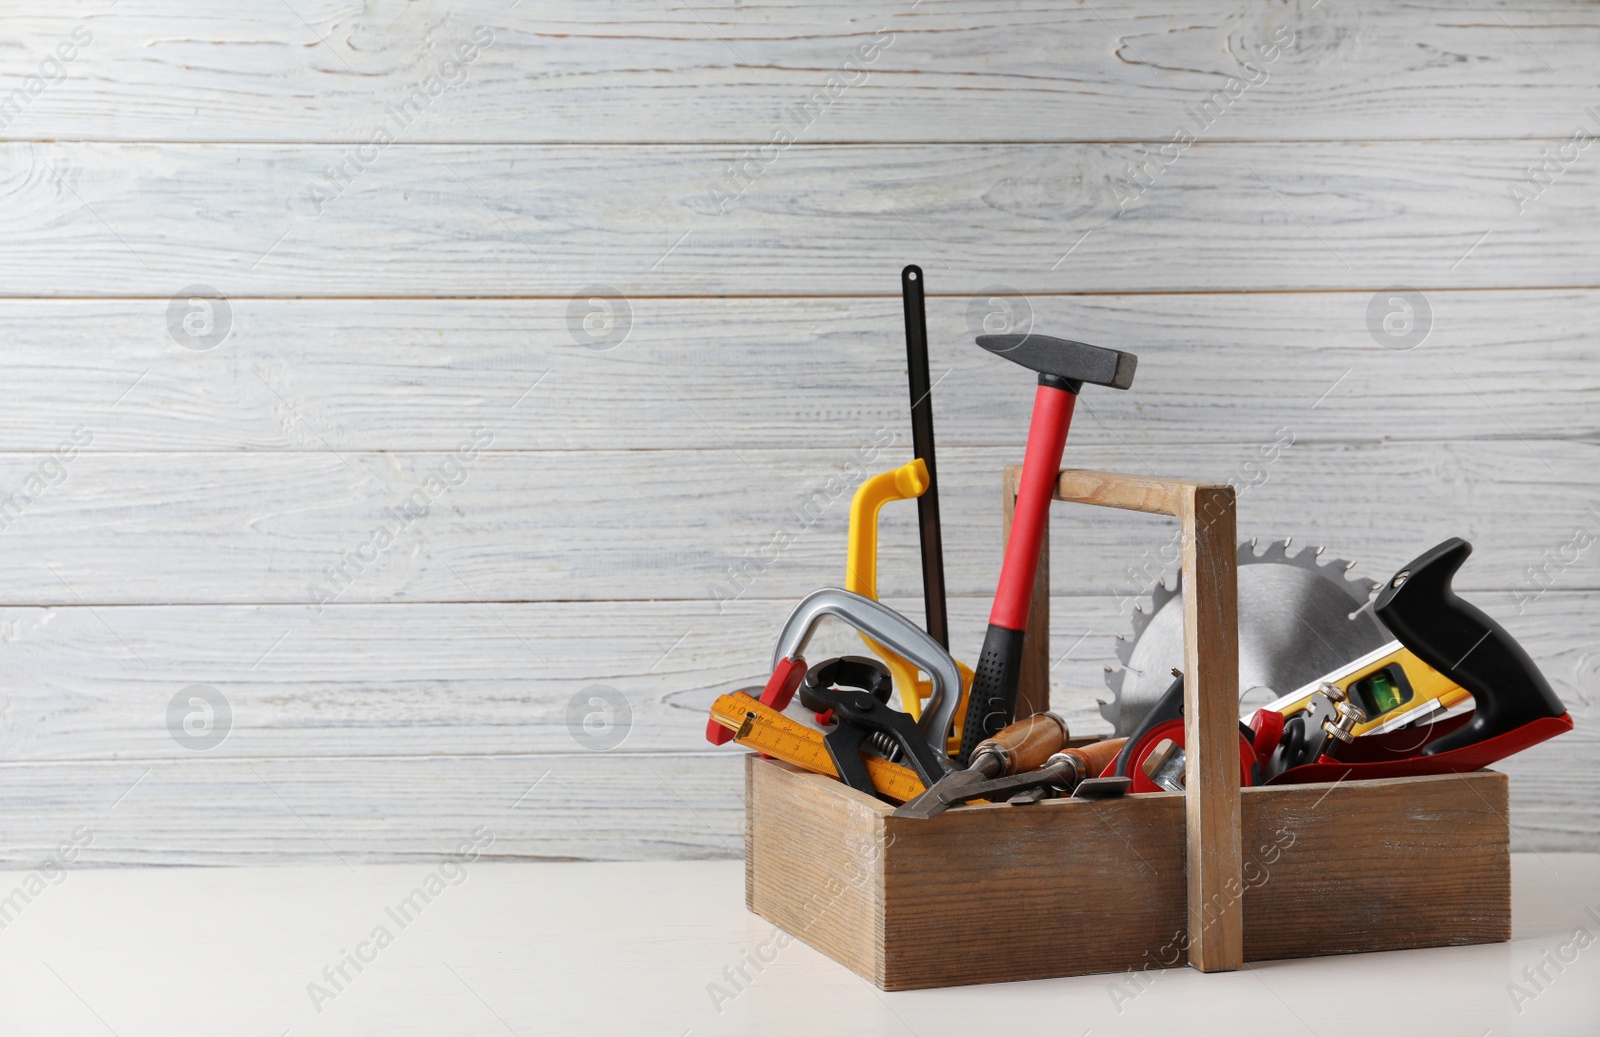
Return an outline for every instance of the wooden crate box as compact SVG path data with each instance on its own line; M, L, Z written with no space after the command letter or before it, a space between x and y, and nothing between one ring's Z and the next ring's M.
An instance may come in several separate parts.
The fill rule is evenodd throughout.
M1182 525L1185 592L1187 792L1150 794L1095 802L1060 798L1029 806L969 805L928 820L894 818L891 806L834 780L751 755L746 770L746 902L752 910L886 990L894 990L1193 965L1206 972L1233 969L1250 960L1503 941L1510 937L1510 872L1507 780L1499 772L1239 789L1237 766L1237 637L1233 494L1226 486L1068 470L1058 480L1057 498L1178 516ZM1046 659L1048 622L1037 595L1028 633L1030 658ZM1044 667L1034 664L1025 702L1045 708ZM1007 518L1017 473L1007 469Z

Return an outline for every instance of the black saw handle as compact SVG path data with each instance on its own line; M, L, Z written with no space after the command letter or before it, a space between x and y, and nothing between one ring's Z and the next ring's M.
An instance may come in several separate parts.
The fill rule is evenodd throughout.
M1475 715L1468 724L1431 742L1422 752L1424 757L1450 751L1502 734L1538 718L1561 716L1567 711L1530 656L1495 620L1453 592L1453 576L1471 553L1471 544L1460 538L1450 538L1421 555L1394 576L1375 600L1374 612L1409 651L1474 696Z

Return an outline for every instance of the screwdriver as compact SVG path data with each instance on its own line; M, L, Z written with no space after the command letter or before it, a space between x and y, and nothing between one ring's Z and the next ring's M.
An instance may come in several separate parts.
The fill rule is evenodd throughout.
M944 793L1000 777L1036 770L1066 745L1069 735L1067 723L1054 713L1045 712L1032 715L1011 724L976 746L966 769L951 772L938 780L921 795L897 809L894 816L934 816L923 812L927 806L937 804ZM944 807L940 805L933 813L941 812Z
M979 798L997 798L1048 789L1070 792L1082 782L1098 775L1113 762L1126 739L1118 738L1095 743L1079 748L1068 748L1051 755L1040 768L942 788L942 780L923 794L895 811L895 816L929 819L955 805ZM1030 803L1036 797L1024 797Z

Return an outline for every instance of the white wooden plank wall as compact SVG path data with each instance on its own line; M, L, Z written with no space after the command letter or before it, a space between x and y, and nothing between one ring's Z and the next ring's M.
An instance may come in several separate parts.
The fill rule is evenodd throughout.
M102 864L393 860L436 855L488 824L499 855L529 858L719 857L740 852L739 754L702 743L704 709L715 694L761 680L775 629L794 598L841 575L848 488L910 456L897 288L901 264L926 268L957 654L976 652L999 561L999 468L1020 456L1031 395L1028 377L971 346L972 325L1000 308L1040 329L1138 352L1139 382L1130 393L1085 392L1069 463L1243 482L1240 531L1327 547L1378 579L1449 534L1477 545L1458 585L1523 639L1574 712L1579 730L1512 762L1517 848L1600 849L1599 718L1600 536L1600 321L1600 7L1578 1L1303 2L658 4L575 1L192 4L88 0L9 5L0 52L0 548L0 862L34 864L80 824L95 833L83 859ZM1081 732L1101 730L1102 671L1171 529L1154 519L1062 509L1055 512L1053 697ZM914 522L904 505L885 512L883 592L919 613ZM221 744L182 727L197 685L215 690ZM626 706L612 735L583 733L583 703L613 692ZM1413 332L1380 323L1397 285L1421 295ZM585 342L587 299L609 293L615 321ZM181 332L198 285L223 297ZM1264 469L1250 466L1262 445L1294 441ZM780 528L795 542L759 561Z

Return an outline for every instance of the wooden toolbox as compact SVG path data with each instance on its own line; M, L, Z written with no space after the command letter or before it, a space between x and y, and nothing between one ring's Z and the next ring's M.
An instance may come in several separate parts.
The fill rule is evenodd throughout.
M1251 960L1503 941L1510 937L1510 873L1507 780L1498 772L1240 789L1238 769L1236 542L1233 491L1226 486L1064 469L1055 499L1175 516L1180 521L1184 588L1186 791L1101 800L1053 799L1030 806L968 805L927 820L891 817L893 807L837 781L751 754L746 766L746 900L748 908L887 991L1193 965L1204 972L1234 969ZM1048 573L1042 560L1027 638L1023 712L1046 708L1048 657ZM1012 467L1004 479L1008 526L1018 471Z

